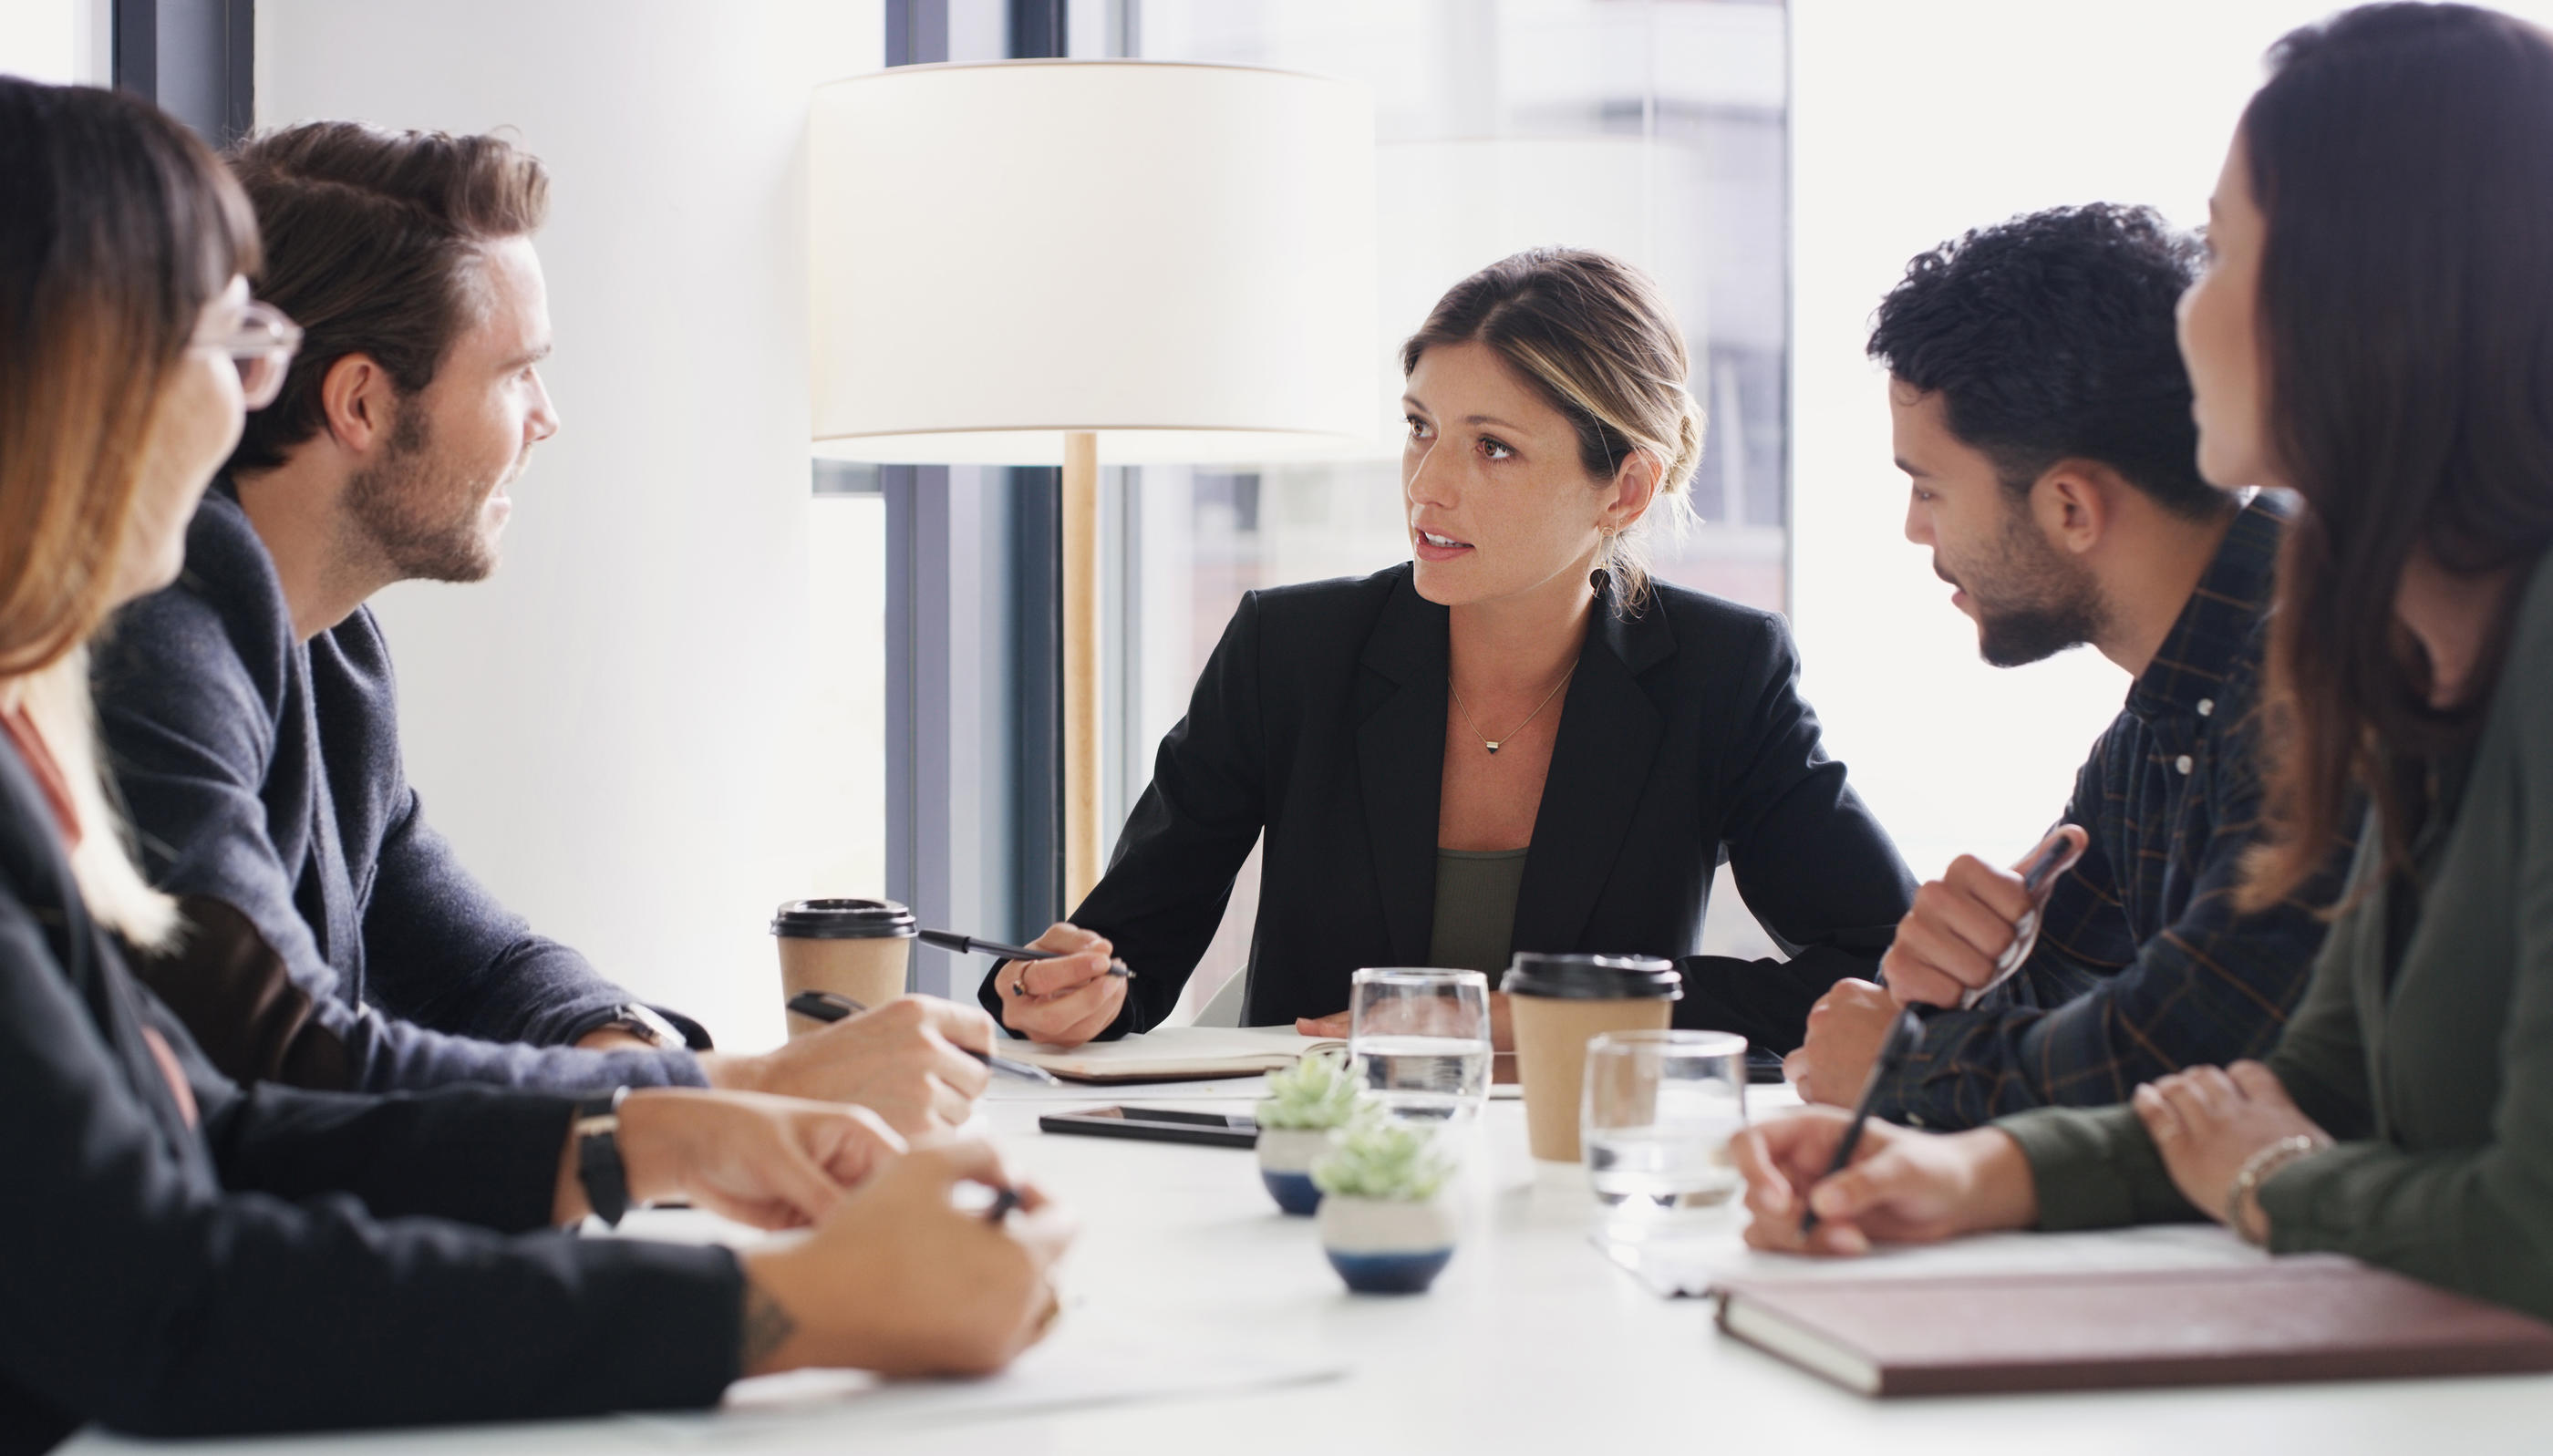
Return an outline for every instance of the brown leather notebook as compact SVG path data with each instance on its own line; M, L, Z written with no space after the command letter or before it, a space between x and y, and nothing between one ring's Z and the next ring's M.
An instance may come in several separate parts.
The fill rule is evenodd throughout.
M1796 1282L1731 1282L1722 1288L1718 1322L1723 1331L1860 1394L1884 1397L2553 1372L2553 1325L2336 1256L2298 1256L2246 1268L2165 1272Z

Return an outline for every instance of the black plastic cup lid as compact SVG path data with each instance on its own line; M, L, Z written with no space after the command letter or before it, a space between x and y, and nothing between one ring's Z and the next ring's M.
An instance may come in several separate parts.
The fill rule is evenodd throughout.
M907 907L894 902L846 898L828 898L788 902L779 907L770 925L770 933L780 938L824 940L915 937L917 928L916 919Z
M1498 987L1509 994L1575 1000L1681 999L1681 973L1672 961L1654 956L1517 952Z

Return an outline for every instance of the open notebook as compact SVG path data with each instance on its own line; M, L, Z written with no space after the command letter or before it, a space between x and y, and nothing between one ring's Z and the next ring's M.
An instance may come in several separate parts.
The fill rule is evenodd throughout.
M1188 1026L1165 1028L1116 1041L1063 1050L1030 1044L1003 1049L1006 1055L1037 1064L1059 1078L1090 1083L1127 1083L1197 1080L1250 1076L1286 1067L1307 1052L1346 1046L1344 1040L1306 1038L1289 1027L1218 1028Z

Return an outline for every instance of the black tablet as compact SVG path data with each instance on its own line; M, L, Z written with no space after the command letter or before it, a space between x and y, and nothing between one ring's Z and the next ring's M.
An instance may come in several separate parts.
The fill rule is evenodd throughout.
M1225 1114L1125 1106L1109 1106L1040 1116L1041 1130L1052 1133L1136 1139L1249 1149L1256 1147L1257 1129L1254 1117L1243 1113Z

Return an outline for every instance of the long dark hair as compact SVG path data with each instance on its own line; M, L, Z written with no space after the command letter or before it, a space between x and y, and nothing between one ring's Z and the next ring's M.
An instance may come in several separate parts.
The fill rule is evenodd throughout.
M60 659L87 637L110 609L116 562L157 405L196 329L202 309L238 275L258 267L257 229L244 196L203 144L166 115L134 98L101 89L53 86L0 76L0 676L29 673Z
M174 120L136 98L107 91L0 78L0 670L60 767L83 833L68 852L73 876L92 915L146 950L166 946L178 926L173 903L151 889L135 863L94 750L83 644L111 609L157 415L210 301L259 264L258 235L246 198L206 148Z
M2362 790L2378 804L2388 863L2404 868L2422 761L2476 732L2506 646L2518 594L2509 594L2470 694L2453 710L2430 707L2430 665L2394 616L2395 587L2415 550L2456 574L2483 574L2534 562L2553 538L2553 38L2510 17L2463 5L2374 4L2287 35L2272 52L2273 75L2246 108L2240 134L2268 230L2260 301L2272 449L2306 504L2282 550L2271 655L2270 840L2251 863L2244 901L2266 907L2302 887L2339 847Z

